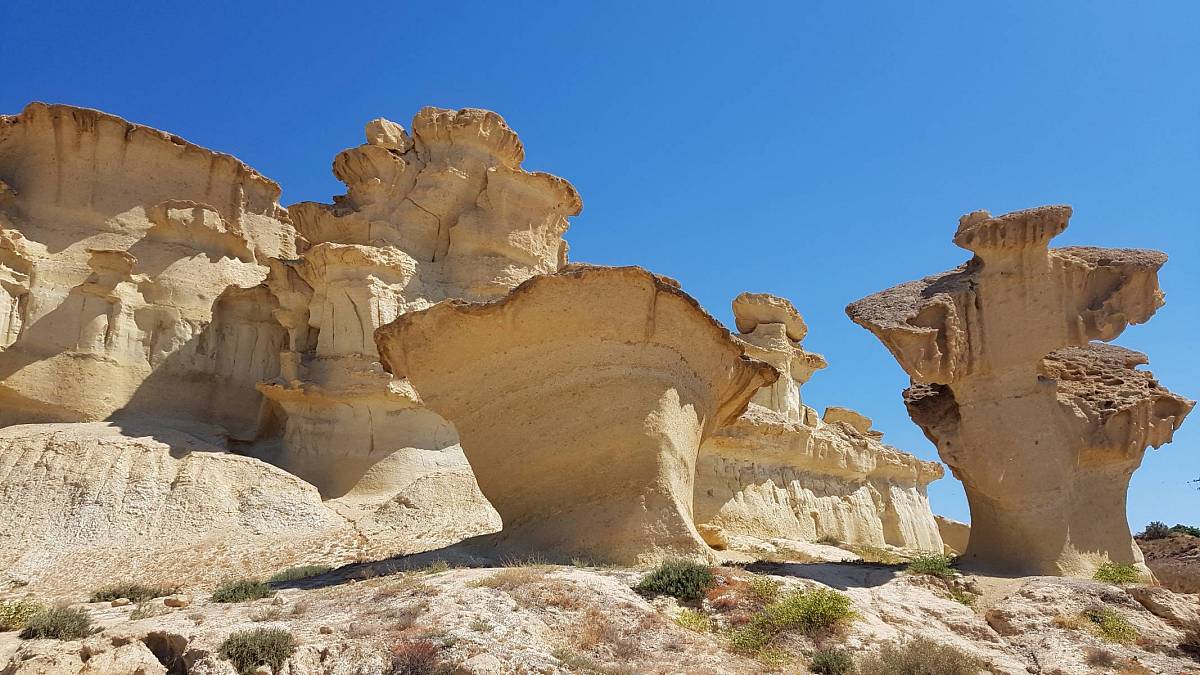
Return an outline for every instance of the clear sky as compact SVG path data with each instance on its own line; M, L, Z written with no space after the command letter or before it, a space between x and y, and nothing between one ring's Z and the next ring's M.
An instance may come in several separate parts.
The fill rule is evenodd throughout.
M957 265L969 256L950 242L959 215L981 208L997 213L1051 203L1073 204L1076 216L1057 244L1156 248L1171 254L1160 278L1169 302L1148 324L1130 328L1117 342L1149 354L1153 371L1168 388L1194 399L1200 393L1200 103L1200 2L829 2L731 3L675 2L310 2L72 3L8 0L0 4L0 113L16 113L31 99L103 109L239 157L283 185L283 201L324 200L343 191L329 170L336 152L362 142L363 123L381 115L405 124L422 105L487 108L501 113L527 144L526 168L556 173L575 183L586 205L567 233L574 261L638 265L676 278L714 314L730 324L729 300L744 289L790 297L810 324L806 346L831 362L803 391L810 406L849 405L873 418L890 443L931 460L937 453L906 415L900 394L907 378L879 341L844 317L843 306L872 292ZM1197 411L1167 447L1148 454L1130 489L1130 525L1200 521L1200 492L1184 481L1200 475L1200 415ZM969 516L959 482L948 476L930 488L935 510L963 520Z

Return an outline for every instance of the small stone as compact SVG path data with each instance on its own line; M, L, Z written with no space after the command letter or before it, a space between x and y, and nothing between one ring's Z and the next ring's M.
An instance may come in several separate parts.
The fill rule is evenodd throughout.
M119 607L126 606L131 604L131 600L127 598L119 598L114 600L110 603L112 607Z
M164 604L168 607L172 607L181 608L190 606L192 602L191 596L183 594L178 594L164 598Z
M329 626L322 626L318 629L320 634L333 634L333 628Z
M273 675L273 671L271 667L267 665L260 665L253 671L253 675Z

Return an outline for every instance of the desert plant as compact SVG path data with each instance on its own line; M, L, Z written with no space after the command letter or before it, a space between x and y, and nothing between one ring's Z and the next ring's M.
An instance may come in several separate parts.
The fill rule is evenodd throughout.
M1137 583L1142 576L1134 565L1126 563L1105 562L1097 568L1093 576L1095 580L1118 585Z
M0 602L0 632L13 631L18 630L24 627L29 618L45 609L41 604L34 601L25 599L14 601Z
M279 628L257 628L249 630L237 631L229 635L219 647L219 655L232 663L240 675L251 675L259 665L266 665L278 672L286 660L295 652L296 644L294 637L289 631Z
M675 618L676 623L682 627L696 632L703 633L709 632L712 627L712 621L708 616L700 612L690 609L685 608Z
M957 589L951 588L948 592L951 599L967 607L973 607L978 597L975 594Z
M130 620L135 621L165 614L169 611L167 607L161 604L157 604L152 602L139 602L130 613Z
M851 654L845 649L832 647L817 650L812 656L809 666L811 672L826 675L847 675L854 672L854 664Z
M715 583L715 577L711 568L705 565L683 559L671 559L663 562L640 581L636 588L639 592L671 595L682 600L696 601L704 597L705 592Z
M332 567L325 565L307 565L288 568L277 573L270 577L269 582L279 583L295 581L323 574L332 570Z
M858 675L977 675L986 666L982 661L952 646L937 643L927 638L916 637L899 644L886 644L879 651L860 660L857 666Z
M1107 641L1125 644L1134 642L1139 636L1136 628L1115 611L1107 608L1094 608L1084 611L1082 616L1091 622L1094 632Z
M442 666L439 647L431 641L426 639L415 639L402 642L394 646L391 651L391 661L387 671L388 675L434 675L445 670Z
M104 587L93 592L89 602L109 602L123 597L134 603L140 603L159 597L164 597L175 594L180 588L176 585L149 585L130 582L132 583L120 583Z
M731 650L737 653L753 655L758 653L769 645L774 635L761 627L752 623L730 630L726 636Z
M761 601L768 602L774 600L778 597L782 584L777 580L761 576L754 576L747 581L748 585L755 598Z
M1171 533L1171 529L1163 522L1159 521L1151 521L1138 536L1143 539L1151 540L1165 538Z
M84 609L59 608L47 608L37 612L27 618L19 637L25 639L42 639L75 640L87 637L91 632L91 617Z
M916 557L910 561L906 567L907 573L928 575L944 579L951 579L957 574L953 568L953 559L949 556L941 554L924 554Z
M213 602L222 603L233 603L272 597L276 592L258 579L239 579L224 582L213 592L211 598Z
M545 578L545 571L535 567L508 567L500 570L487 577L468 584L475 587L484 587L508 591L537 582Z
M798 630L808 634L853 619L855 615L849 597L831 589L822 588L810 591L798 591L790 593L767 605L759 615L755 617L754 623L768 631L776 633L789 630Z

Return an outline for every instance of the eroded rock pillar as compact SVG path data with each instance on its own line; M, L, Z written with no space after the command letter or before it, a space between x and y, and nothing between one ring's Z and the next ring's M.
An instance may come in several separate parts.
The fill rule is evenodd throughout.
M740 414L755 391L776 379L772 367L749 358L727 332L672 281L637 268L570 267L560 273L532 278L500 301L482 305L449 300L422 312L406 314L375 332L382 360L392 373L408 376L428 406L454 422L482 490L500 514L504 525L496 553L632 563L672 555L709 556L709 551L693 526L691 503L697 448L710 432Z
M1147 321L1163 302L1156 275L1167 256L1155 251L1082 247L1048 249L1049 240L1065 229L1072 210L1065 206L1050 206L994 217L983 211L962 217L954 242L976 254L969 262L952 271L902 285L851 304L846 313L884 342L914 381L904 396L911 415L938 447L940 455L964 484L973 517L965 558L973 566L1009 573L1087 575L1103 560L1140 564L1143 558L1131 538L1124 510L1129 478L1141 462L1146 447L1166 444L1194 404L1160 387L1150 373L1135 369L1147 359L1133 351L1091 342L1116 338L1127 325Z

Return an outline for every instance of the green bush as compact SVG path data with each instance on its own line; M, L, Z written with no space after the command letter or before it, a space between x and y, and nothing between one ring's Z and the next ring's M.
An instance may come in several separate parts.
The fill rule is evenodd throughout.
M706 591L714 585L715 577L710 567L684 559L665 560L641 580L635 589L641 592L656 593L670 595L683 600L699 600L704 597Z
M906 567L906 571L913 574L922 574L945 579L953 578L956 574L953 568L953 558L942 554L923 554L910 561Z
M30 617L39 612L44 611L44 607L40 604L31 600L18 600L16 601L0 602L0 632L13 631L23 628Z
M1167 537L1171 532L1170 528L1164 523L1160 521L1153 521L1148 524L1139 537L1148 540L1159 539Z
M768 602L775 600L778 596L781 589L782 585L778 580L762 576L754 576L747 582L756 599L761 601Z
M817 631L854 618L855 614L851 608L851 602L848 596L830 589L818 589L810 591L798 591L790 593L769 604L753 619L753 623L770 632L777 633L790 630L797 630L809 634Z
M266 584L256 579L240 579L225 582L218 587L212 594L211 598L213 602L222 603L233 603L272 597L276 592Z
M1121 563L1105 562L1096 571L1093 576L1095 580L1118 585L1137 583L1142 576L1134 565L1125 563Z
M753 655L766 648L773 638L773 634L754 624L750 624L730 630L727 636L731 650L737 653Z
M231 662L240 675L251 675L259 665L268 665L277 673L287 659L295 652L296 645L295 639L289 631L279 628L257 628L249 630L237 631L229 635L218 648L220 657Z
M292 567L279 572L270 577L269 581L277 583L294 581L316 576L323 574L332 570L332 566L322 565L308 565L302 566Z
M65 608L48 608L37 612L28 617L22 630L18 636L24 639L47 639L70 640L83 639L91 633L91 618L85 610Z
M1125 619L1113 610L1105 608L1096 608L1084 611L1083 616L1093 624L1094 631L1102 638L1111 642L1126 644L1134 642L1138 636L1137 630Z
M152 599L172 595L179 591L179 586L165 586L147 585L135 583L121 583L108 586L95 591L91 594L90 602L108 602L121 598L126 598L135 603L140 603Z
M816 651L812 657L809 667L810 672L826 675L847 675L854 672L854 664L851 655L847 650L838 648L825 648Z
M1189 526L1181 524L1177 524L1169 529L1171 533L1190 535L1194 537L1200 537L1200 527Z
M977 675L986 666L982 661L952 646L940 644L926 638L913 638L901 644L885 644L879 651L860 660L857 666L859 675Z
M680 626L695 632L704 633L709 632L712 627L712 621L708 616L700 612L684 608L675 619L676 623Z

